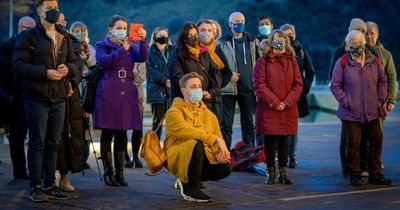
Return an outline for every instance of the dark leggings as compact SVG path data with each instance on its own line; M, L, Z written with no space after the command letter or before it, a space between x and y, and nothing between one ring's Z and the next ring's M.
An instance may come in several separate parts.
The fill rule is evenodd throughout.
M220 164L211 164L206 157L204 145L201 141L197 141L197 142L193 150L192 156L189 165L188 177L189 179L189 186L196 188L200 188L200 182L203 181L214 180L218 180L226 177L232 172L232 168L230 163Z
M274 167L275 165L275 150L277 144L278 150L278 166L281 167L285 167L287 166L288 152L288 136L276 135L266 135L265 138L265 144L264 142L266 161L267 167Z
M125 152L126 150L127 142L127 138L126 136L127 134L125 130L102 129L100 141L100 146L101 154L111 153L111 144L113 136L114 138L114 147L113 149L114 153L119 152Z
M141 130L133 130L132 133L131 142L132 150L132 154L134 157L138 157L138 154L141 143L141 140L143 136L143 131ZM129 159L129 154L127 150L126 155L126 159Z

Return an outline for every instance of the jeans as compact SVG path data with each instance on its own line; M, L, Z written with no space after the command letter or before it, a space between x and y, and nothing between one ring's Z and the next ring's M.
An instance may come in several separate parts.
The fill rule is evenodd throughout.
M192 156L189 165L188 175L189 181L189 186L196 188L200 188L200 182L205 181L211 180L216 181L229 176L232 171L231 163L217 164L211 164L206 157L204 145L201 141L197 141L197 142L193 150Z
M346 144L345 158L347 167L351 175L357 175L361 173L360 164L360 146L362 135L362 130L365 130L365 138L369 139L370 147L368 155L369 155L369 171L370 175L378 176L382 173L381 162L381 158L383 138L382 130L380 124L379 119L376 119L369 122L364 123L347 121L343 120L342 121L343 126L345 130Z
M64 122L65 112L65 102L54 103L46 101L41 101L25 100L24 104L27 116L29 131L28 156L28 165L30 177L30 184L32 188L41 185L42 172L44 176L44 187L50 187L54 185L58 145L60 140Z
M229 150L231 148L233 124L234 120L236 100L238 102L240 111L240 120L242 136L243 141L248 144L255 145L255 124L254 119L256 104L255 96L252 94L245 95L222 95L223 107L223 115L221 125L221 131L224 139Z

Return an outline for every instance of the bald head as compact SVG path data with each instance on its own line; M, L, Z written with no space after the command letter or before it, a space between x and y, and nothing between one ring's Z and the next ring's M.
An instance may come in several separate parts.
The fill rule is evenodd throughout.
M229 25L234 36L238 38L241 37L244 30L245 17L244 16L241 12L234 12L230 15L229 20Z
M28 16L25 16L21 18L18 23L18 33L22 32L22 31L34 28L36 25L36 24L34 20L34 19Z

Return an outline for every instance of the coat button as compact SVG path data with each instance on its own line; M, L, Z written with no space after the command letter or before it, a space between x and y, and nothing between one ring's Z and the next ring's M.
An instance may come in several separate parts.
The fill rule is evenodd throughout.
M125 82L125 79L121 79L121 82Z
M121 95L124 95L125 93L125 91L121 91Z

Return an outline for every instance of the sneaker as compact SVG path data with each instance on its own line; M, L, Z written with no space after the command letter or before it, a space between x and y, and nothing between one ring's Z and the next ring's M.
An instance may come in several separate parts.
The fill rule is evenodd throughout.
M190 187L186 184L182 183L180 179L178 177L177 182L177 183L181 192L181 194L184 200L191 202L203 203L210 202L210 197L204 193L198 188L199 189L195 189Z
M52 186L54 187L50 187L45 190L46 195L48 195L50 199L63 200L67 200L71 199L72 196L64 192L58 187L56 186Z
M364 170L364 171L361 172L361 176L364 177L369 177L369 172Z
M180 189L178 182L176 181L174 185L175 189L179 189L178 190ZM201 189L205 189L206 188L204 184L201 182L199 186L200 188Z
M364 183L363 182L361 178L360 174L356 175L351 175L350 178L350 184L353 186L360 186Z
M140 159L139 157L135 156L133 157L134 167L137 168L143 168L143 164Z
M45 193L40 187L34 187L36 188L32 188L32 191L31 189L29 197L31 201L36 202L48 202L49 200L49 198Z

